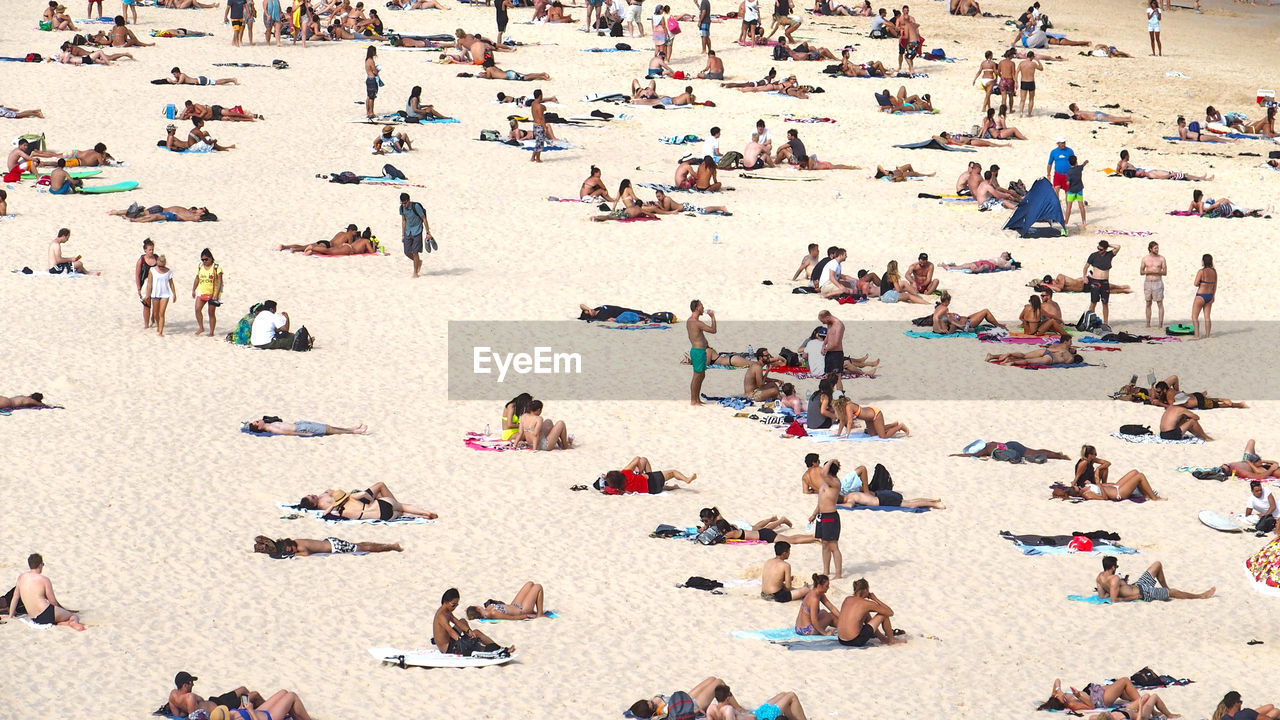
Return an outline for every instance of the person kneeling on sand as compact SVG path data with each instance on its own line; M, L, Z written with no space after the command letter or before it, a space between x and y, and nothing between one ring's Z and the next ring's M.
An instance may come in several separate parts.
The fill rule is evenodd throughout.
M792 581L791 566L787 561L790 556L791 543L784 541L774 542L775 557L765 562L761 576L761 599L784 603L803 599L810 590L810 586L806 584L800 588L792 588Z
M1095 583L1098 598L1114 602L1128 602L1138 600L1145 602L1160 601L1168 601L1176 599L1207 599L1214 595L1217 588L1213 587L1201 593L1190 593L1169 587L1164 575L1162 563L1158 561L1151 564L1143 573L1135 583L1130 584L1127 577L1117 575L1118 559L1114 556L1106 556L1102 558L1103 571L1097 576Z
M42 574L44 565L41 554L31 554L28 558L29 570L20 574L11 596L8 612L11 617L17 614L20 605L35 624L42 625L63 625L82 632L85 628L79 621L76 611L63 607L58 603L50 580Z
M242 686L223 694L206 699L194 693L193 687L198 678L185 671L176 673L174 681L175 689L170 692L167 703L162 708L166 714L178 717L188 717L200 710L211 714L217 707L238 708L242 705L242 698L247 698L251 705L260 706L265 702L261 695Z
M433 621L433 642L441 653L465 656L470 656L477 653L488 653L508 655L515 650L514 646L503 648L479 630L473 630L465 619L457 618L453 614L460 602L460 596L457 588L450 588L443 593L440 606L435 613Z
M874 637L887 645L895 644L895 631L892 626L890 620L894 613L890 607L869 591L869 583L863 578L854 581L852 587L853 594L845 599L842 603L836 627L836 633L839 644L847 646L863 647Z
M267 554L273 558L280 559L295 557L304 557L314 554L342 554L400 552L404 549L397 543L352 542L333 537L329 537L323 540L286 538L274 539L261 535L255 537L254 548L255 553Z
M621 470L608 471L596 481L596 488L606 494L616 495L633 493L646 494L658 494L665 491L677 489L678 485L668 482L673 480L689 484L697 478L697 473L688 476L675 470L655 471L647 458L636 456ZM540 405L538 400L532 402Z
M399 502L383 482L377 482L365 490L348 492L331 488L320 494L305 495L299 502L297 507L304 510L321 510L328 518L352 520L378 520L387 521L406 516L434 519L439 516L427 509Z
M543 585L526 581L510 603L505 603L492 599L488 600L481 606L469 606L466 611L467 619L514 620L521 620L540 617L546 614Z

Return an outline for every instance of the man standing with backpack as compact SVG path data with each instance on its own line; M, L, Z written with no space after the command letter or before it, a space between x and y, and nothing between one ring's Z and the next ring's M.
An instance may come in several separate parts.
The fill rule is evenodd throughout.
M424 248L424 232L426 252L430 252L438 247L430 232L425 214L425 210L420 203L412 201L408 193L400 193L400 213L402 220L402 238L404 254L413 262L413 270L412 277L416 278L420 275L421 263L420 254Z

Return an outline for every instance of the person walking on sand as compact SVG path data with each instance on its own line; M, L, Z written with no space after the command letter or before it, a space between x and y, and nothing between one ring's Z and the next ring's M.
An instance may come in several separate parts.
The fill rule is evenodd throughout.
M1158 55L1162 56L1162 46L1160 32L1160 24L1162 16L1162 11L1159 6L1158 0L1149 0L1149 5L1146 10L1147 20L1147 26L1151 47L1151 55L1154 56Z
M1129 584L1127 577L1122 577L1117 574L1118 561L1115 556L1104 556L1102 560L1103 571L1096 577L1096 591L1099 598L1113 602L1128 602L1138 600L1145 602L1166 601L1181 599L1206 599L1212 597L1216 591L1215 586L1202 593L1190 593L1169 587L1163 572L1162 562L1156 561L1145 570L1136 582Z
M1196 294L1193 303L1193 326L1195 338L1201 338L1200 314L1203 309L1204 315L1204 338L1208 338L1211 333L1211 311L1216 293L1216 282L1217 276L1214 268L1212 255L1205 253L1202 257L1202 267L1197 273L1194 280Z
M144 323L144 329L151 328L151 306L150 297L143 292L149 274L154 268L159 258L154 251L154 242L148 237L143 243L143 253L136 262L135 271L135 288L143 309Z
M974 86L981 77L984 96L983 105L981 109L983 113L991 108L991 98L994 91L998 94L996 75L997 65L993 58L993 52L989 50L984 53L984 59L970 84Z
M430 252L438 247L430 232L424 209L420 203L412 201L408 193L401 193L399 213L402 220L402 243L405 256L413 262L413 278L419 277L422 263L419 255L424 250L424 240L426 251Z
M710 0L701 0L698 6L699 10L698 15L698 25L701 43L700 48L702 54L712 55L712 48L710 38L710 30L712 17Z
M1057 138L1055 148L1050 151L1046 172L1046 178L1050 180L1056 194L1058 190L1067 191L1067 172L1071 167L1069 159L1074 155L1074 151L1067 146L1067 139L1063 136Z
M1151 316L1152 302L1156 302L1158 309L1158 320L1157 327L1164 327L1164 310L1163 305L1164 287L1163 278L1167 273L1166 261L1159 253L1159 244L1152 240L1148 245L1148 255L1143 257L1140 263L1140 274L1144 280L1143 288L1145 304L1146 327L1151 327Z
M1036 57L1034 51L1028 51L1026 59L1019 63L1017 67L1020 94L1019 105L1019 113L1023 114L1025 104L1025 116L1029 117L1033 114L1036 85L1035 80L1035 71L1044 69L1042 64Z
M691 384L691 406L702 406L701 389L705 376L708 359L708 342L705 336L706 333L716 334L717 321L713 310L705 310L700 300L695 299L690 302L690 316L686 321L687 334L691 345L690 356L693 373ZM710 324L705 323L700 319L704 312L710 317Z
M818 500L814 511L809 518L809 523L815 523L814 535L822 545L823 574L831 573L831 565L834 564L834 578L839 579L842 574L842 555L838 544L841 528L839 515L836 506L839 499L839 484L825 482L818 487Z
M364 65L364 69L366 73L366 99L365 103L367 119L373 120L374 116L374 105L381 82L379 76L380 70L376 62L376 49L375 45L370 45L367 50Z
M542 163L541 155L546 143L545 108L542 99L542 89L536 89L533 94L533 101L530 106L530 110L532 118L534 145L531 162Z
M8 610L11 617L17 612L17 607L21 603L31 621L39 625L63 625L82 632L85 628L79 621L76 611L65 608L58 603L50 580L42 574L44 566L42 556L38 554L33 554L28 557L29 570L19 575Z
M137 25L137 14L136 7L138 0L121 0L122 7L121 18L127 22L127 18L132 14L132 22Z
M1065 194L1065 215L1063 232L1066 233L1066 227L1069 223L1073 204L1079 204L1080 220L1080 229L1083 230L1087 228L1086 204L1083 198L1083 171L1088 162L1079 163L1077 156L1073 154L1068 159L1068 168L1066 173L1067 181L1067 188Z
M224 11L224 24L229 19L232 29L232 44L235 48L241 46L246 22L246 5L248 0L226 0L226 7Z
M204 331L204 323L201 313L207 304L209 325L208 335L213 338L216 328L216 308L221 305L220 297L222 289L223 277L220 267L216 264L210 250L206 248L201 251L200 259L201 263L197 270L193 283L192 296L195 301L195 314L198 326L195 335L200 336Z
M155 325L159 336L163 337L166 319L167 305L172 301L176 300L176 290L174 284L172 270L167 267L166 257L162 254L157 256L156 265L148 275L145 293L151 300L152 320Z

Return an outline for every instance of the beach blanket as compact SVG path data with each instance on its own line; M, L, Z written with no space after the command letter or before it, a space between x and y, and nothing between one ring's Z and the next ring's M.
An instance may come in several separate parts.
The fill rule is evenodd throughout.
M264 432L257 432L252 430L246 425L242 425L240 431L245 434L260 437L297 437L301 438L324 437L319 435L280 435Z
M149 37L158 38L177 38L200 37L208 37L213 35L210 33L206 33L193 31L189 31L184 35L175 34L168 30L152 30Z
M965 268L951 267L947 267L943 269L949 272L956 272L968 274L974 274L971 269ZM977 274L988 274L1006 271L1019 270L1020 268L1011 267L1004 268L997 268ZM969 200L973 198L965 198Z
M375 125L398 124L408 125L429 124L455 124L461 121L455 118L420 118L410 119L401 112L378 115L373 118L363 118L346 121L350 123Z
M1084 362L1078 363L1040 364L1005 366L1003 367L1012 367L1027 370L1064 369L1069 369L1093 366L1098 366L1097 364ZM994 361L989 361L993 364L1000 364Z
M776 114L771 117L781 117L784 122L791 122L807 124L826 123L836 124L838 120L828 117L818 117L816 116L804 117L785 114L780 115Z
M677 145L694 144L702 142L702 138L696 135L690 134L685 135L678 135L663 137L659 138L659 142L670 145Z
M1073 601L1097 605L1103 605L1112 604L1110 599L1104 599L1099 597L1095 594L1090 595L1068 595L1066 599Z
M629 52L640 52L639 50L631 48L622 49L614 47L607 47L603 48L583 48L581 52L600 53Z
M545 612L540 616L549 619L557 619L561 616L557 612L549 610ZM477 622L486 623L497 623L511 620L484 618L480 618ZM523 620L531 620L537 618L526 618Z
M673 325L661 323L627 323L605 322L593 323L596 327L613 330L665 330L672 329Z
M806 643L816 643L821 644L826 643L838 645L836 636L811 635L805 636L799 635L794 631L794 627L772 628L774 629L733 631L729 634L736 638L763 641L773 644Z
M503 440L497 437L487 437L481 433L469 432L464 437L464 445L472 450L485 451L492 451L499 452L519 449L511 446L509 440Z
M944 334L940 334L932 331L926 331L910 330L903 332L905 336L921 339L936 339L959 338L971 338L976 339L978 336L976 332Z
M893 511L913 513L921 513L928 512L930 508L921 507L919 508L911 508L899 506L868 506L864 505L850 506L837 504L837 510L854 511L864 510L873 511Z
M1138 554L1137 550L1129 547L1101 540L1093 541L1093 550L1089 552L1081 552L1064 545L1041 546L1024 544L1013 537L1002 533L1001 537L1011 541L1025 556L1058 555L1117 555Z
M933 138L927 139L929 140L914 143L895 145L892 147L904 149L931 149L949 151L976 152L972 148L948 145Z
M1157 432L1149 435L1130 435L1114 432L1111 437L1121 439L1131 443L1140 444L1202 444L1205 442L1199 438L1189 434L1184 434L1183 438L1179 440L1169 440L1161 438Z
M1095 230L1095 234L1102 235L1112 235L1125 236L1146 237L1155 234L1153 231L1135 231L1108 229L1100 229Z
M326 517L324 511L318 510L309 510L298 508L295 504L286 502L276 502L277 508L294 516L308 516L329 523L358 524L376 524L380 525L395 524L426 524L435 522L427 518L412 516L403 516L390 520L372 519L354 520L342 518Z
M637 186L654 190L660 190L667 194L676 193L701 193L722 192L720 191L712 191L702 190L695 188L683 188L672 185L653 183L636 183ZM728 191L734 188L723 188L722 191Z
M741 410L754 404L751 400L743 396L713 397L702 394L703 401L714 402L736 410Z
M849 442L887 442L901 440L901 437L884 438L868 435L864 433L852 433L845 437L836 437L833 429L807 429L808 433L807 437L810 441L826 443L851 441Z
M33 270L28 267L23 267L25 268L12 270L11 273L36 277L70 278L79 277L89 277L89 275L74 272L62 273L51 273L47 270Z

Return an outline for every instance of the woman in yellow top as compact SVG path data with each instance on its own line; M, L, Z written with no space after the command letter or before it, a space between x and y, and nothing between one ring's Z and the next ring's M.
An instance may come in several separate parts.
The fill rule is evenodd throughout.
M193 284L192 296L195 300L195 311L198 327L196 335L202 335L205 329L201 312L207 303L208 309L209 328L208 333L210 337L214 336L216 327L216 308L221 305L220 296L222 291L223 279L221 268L215 263L209 248L204 248L201 253L201 264L198 269Z
M502 431L501 440L510 440L519 432L520 424L519 418L526 410L529 404L533 399L529 393L521 393L506 404L502 412L501 425Z

